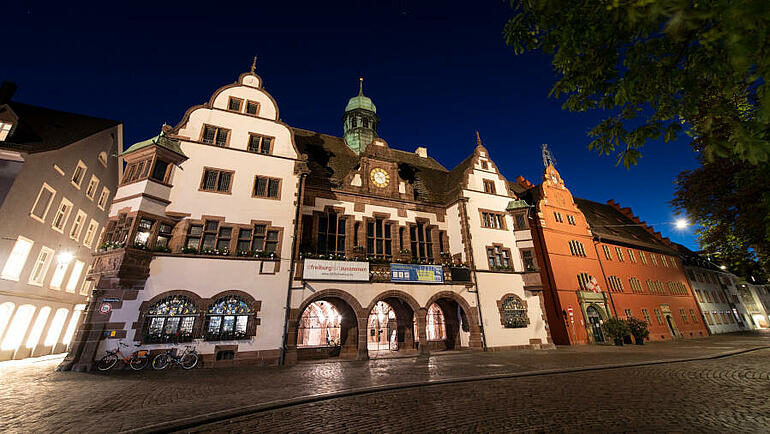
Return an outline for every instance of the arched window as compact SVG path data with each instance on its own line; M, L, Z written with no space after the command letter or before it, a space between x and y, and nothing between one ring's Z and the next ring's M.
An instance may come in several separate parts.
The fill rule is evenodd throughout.
M446 326L443 313L440 307L435 302L429 306L426 319L426 334L428 340L441 340L446 339Z
M151 305L146 314L145 326L144 343L183 342L188 342L192 341L195 321L200 311L189 298L179 295L173 295L164 298Z
M526 305L522 302L520 298L511 295L503 299L500 305L501 319L504 327L509 328L526 328L529 322L527 315L527 310Z
M231 295L218 298L213 304L208 307L206 314L207 316L207 324L205 328L205 334L206 340L232 340L245 339L253 333L248 333L251 329L249 326L250 318L253 317L253 312L249 305L239 296Z

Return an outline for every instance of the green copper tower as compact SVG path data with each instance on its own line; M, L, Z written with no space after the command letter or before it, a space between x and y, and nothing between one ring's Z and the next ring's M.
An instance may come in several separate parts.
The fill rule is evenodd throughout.
M363 95L363 78L360 78L360 85L358 95L350 99L347 104L343 118L344 132L344 136L346 143L357 155L361 155L369 144L377 137L377 125L379 120L376 114L376 108L371 99Z

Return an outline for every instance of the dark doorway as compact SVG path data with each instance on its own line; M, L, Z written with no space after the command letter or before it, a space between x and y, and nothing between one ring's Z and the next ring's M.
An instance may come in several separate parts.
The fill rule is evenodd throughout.
M677 337L677 334L675 330L676 330L672 321L673 321L670 315L667 315L666 318L667 323L672 337Z
M594 306L589 306L586 310L587 315L588 319L588 324L593 335L593 339L595 343L603 343L604 339L601 327L601 316L598 311Z

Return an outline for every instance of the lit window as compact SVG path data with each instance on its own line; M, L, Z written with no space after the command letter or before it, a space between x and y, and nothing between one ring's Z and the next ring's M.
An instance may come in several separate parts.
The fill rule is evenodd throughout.
M44 222L56 192L52 187L45 183L43 183L30 213L32 218L41 222Z
M8 136L11 129L13 125L12 123L4 122L0 122L0 141L5 141Z
M73 207L72 203L65 198L63 198L58 208L52 224L52 228L57 231L62 233Z
M183 296L178 295L174 295L165 298L155 303L147 310L144 328L143 343L182 342L190 342L192 339L193 328L196 318L199 314L199 310L191 300Z
M87 247L91 247L98 228L98 222L92 218L91 220L85 234L83 241L83 244Z
M82 182L84 178L87 167L82 161L79 161L71 179L71 183L80 190Z
M86 296L90 295L91 291L93 288L94 284L94 280L90 280L84 279L83 282L82 287L81 285L80 295L84 295ZM91 273L92 267L93 266L89 266L86 272L86 277Z
M51 307L45 306L40 310L34 323L32 329L28 338L25 345L27 348L34 349L37 345L39 341L46 323L51 311Z
M23 305L18 308L0 346L1 351L15 350L19 347L28 328L35 310L34 306L27 304L28 305Z
M4 332L6 328L10 322L13 311L15 306L15 304L11 302L5 302L0 305L0 337L2 337Z
M50 286L53 289L59 290L60 289L66 273L67 269L69 265L69 262L58 262L56 267L51 281Z
M99 179L95 176L92 176L89 182L85 193L87 197L91 200L93 200L96 193L97 187L99 183Z
M19 236L0 275L0 277L4 279L18 281L21 272L26 262L26 260L33 244L33 241L24 237Z
M207 323L204 327L206 331L205 336L206 340L220 340L243 339L247 338L247 334L249 319L253 314L252 310L246 302L241 298L237 296L225 296L218 299L211 305L207 308Z
M626 318L630 318L632 317L632 313L631 309L624 309L624 311Z
M78 310L74 310L71 317L64 335L61 342L65 345L69 345L76 330L81 313L82 312Z
M70 238L71 238L77 241L79 238L86 220L87 216L85 212L81 210L78 210L69 234Z
M57 343L68 314L69 313L68 309L64 308L59 308L56 313L52 321L47 334L44 344L46 346L53 346Z
M84 267L84 262L78 260L77 262L76 260L66 286L66 291L73 293L77 287L77 285Z
M42 286L44 280L54 255L54 251L51 249L44 246L43 245L34 266L29 281L30 284L38 286Z
M529 322L526 308L523 302L517 296L510 296L503 300L500 306L501 313L504 327L509 328L526 328Z
M104 187L101 192L98 201L97 200L97 205L99 209L104 210L107 203L107 198L109 197L110 191L110 190L105 187Z

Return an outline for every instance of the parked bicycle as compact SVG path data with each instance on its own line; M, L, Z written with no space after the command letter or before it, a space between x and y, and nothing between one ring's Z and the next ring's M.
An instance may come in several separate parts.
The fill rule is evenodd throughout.
M158 370L162 370L168 367L173 362L187 370L194 368L198 364L199 356L194 346L185 346L185 350L180 354L175 354L177 352L175 348L168 349L166 352L156 355L152 362L153 369Z
M101 371L106 371L112 369L116 364L119 359L123 361L123 363L129 366L134 370L139 371L145 368L149 363L149 352L146 350L138 349L132 353L130 357L127 357L121 352L120 347L128 348L129 346L119 341L119 346L112 350L107 350L107 354L97 362L97 369Z

